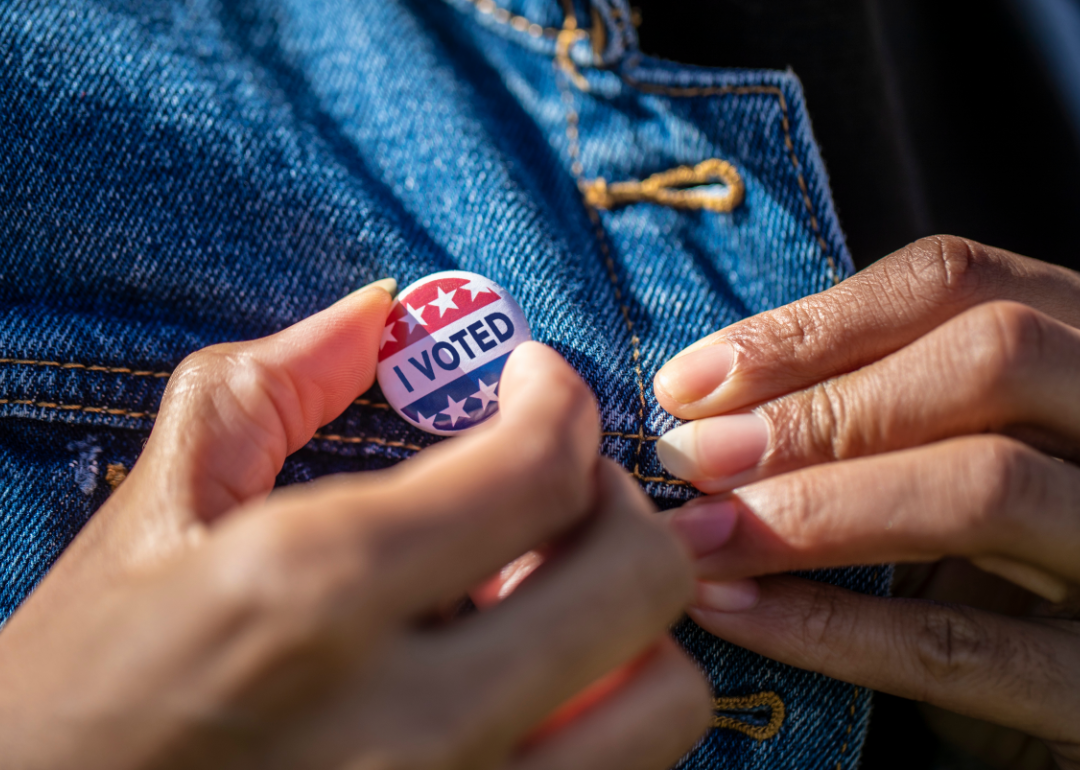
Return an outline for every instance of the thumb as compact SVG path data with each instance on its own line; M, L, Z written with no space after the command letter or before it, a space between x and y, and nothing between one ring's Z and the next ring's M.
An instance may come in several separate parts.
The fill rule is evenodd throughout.
M328 308L274 335L251 341L215 345L191 354L177 367L164 394L157 421L141 458L108 504L110 509L123 511L125 540L137 550L140 538L155 552L162 551L162 539L181 537L243 503L269 493L287 455L303 446L320 426L330 422L374 382L380 337L397 288L394 279L383 279L354 292Z

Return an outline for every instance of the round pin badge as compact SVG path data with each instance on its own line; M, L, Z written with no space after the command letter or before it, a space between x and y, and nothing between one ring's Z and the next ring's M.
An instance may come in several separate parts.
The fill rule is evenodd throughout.
M489 419L498 411L499 395L498 386L505 363L513 349L532 337L522 310L504 288L476 274L462 271L448 271L429 275L409 285L397 295L381 337L377 379L388 402L400 416L423 431L445 436L457 435Z

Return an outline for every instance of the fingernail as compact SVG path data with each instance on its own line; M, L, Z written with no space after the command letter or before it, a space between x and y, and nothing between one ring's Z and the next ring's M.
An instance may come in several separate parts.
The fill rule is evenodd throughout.
M679 478L690 481L723 479L743 472L757 465L765 453L769 442L769 430L766 421L755 412L706 418L681 425L661 436L656 443L657 454L666 471Z
M671 518L669 523L676 535L680 537L696 557L704 556L718 549L731 539L738 517L737 511L731 500L722 500L699 503L683 508Z
M362 290L377 288L384 290L392 297L396 296L398 285L396 279L392 278L384 278L369 284L361 289Z
M760 594L758 583L752 578L727 582L712 582L698 581L697 586L697 592L696 605L702 609L717 612L738 612L751 609L757 604Z
M682 404L688 404L699 400L710 394L720 386L729 374L733 360L733 350L727 343L714 343L681 355L668 362L656 375L655 388Z
M393 278L384 278L365 285L351 292L335 302L335 305L339 303L350 303L356 298L371 290L387 292L391 299L397 294L397 281Z

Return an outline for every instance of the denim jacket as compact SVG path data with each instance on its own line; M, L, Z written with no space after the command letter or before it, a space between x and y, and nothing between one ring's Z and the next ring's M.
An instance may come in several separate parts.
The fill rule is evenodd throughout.
M620 462L663 508L679 505L696 492L664 472L654 450L656 438L677 423L658 406L649 384L660 365L684 346L732 322L831 286L852 271L796 78L788 72L694 69L641 55L626 0L9 0L0 6L0 619L9 617L137 459L171 371L186 354L215 342L260 337L294 323L371 280L392 275L403 285L436 270L461 269L483 274L508 289L524 309L535 338L561 352L593 388L602 409L604 454ZM716 696L714 728L679 766L689 768L855 768L869 715L869 691L768 660L719 640L685 619L673 632L709 674ZM286 462L279 484L390 466L440 439L411 428L388 408L377 389L360 398ZM816 572L815 578L882 595L890 577L884 567Z

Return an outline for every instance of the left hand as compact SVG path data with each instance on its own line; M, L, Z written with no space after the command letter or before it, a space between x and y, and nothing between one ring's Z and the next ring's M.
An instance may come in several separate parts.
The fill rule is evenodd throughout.
M659 456L670 471L712 495L692 502L670 520L698 554L699 598L690 615L703 629L782 662L956 712L936 720L940 729L998 767L1080 766L1080 468L1080 274L956 238L921 240L824 293L742 321L699 342L664 366L654 384L661 405L687 422L658 441ZM787 571L884 562L933 562L950 557L919 593L956 604L871 597L790 576L753 578Z

